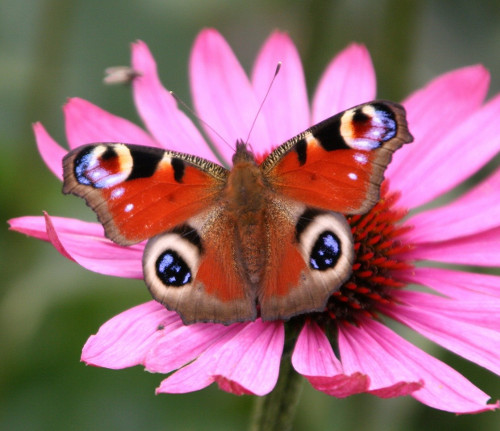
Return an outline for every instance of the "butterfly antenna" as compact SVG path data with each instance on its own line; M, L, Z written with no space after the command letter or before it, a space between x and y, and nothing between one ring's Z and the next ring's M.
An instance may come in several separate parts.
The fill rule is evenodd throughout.
M249 131L245 142L248 143L249 141L250 136L256 123L258 117L268 96L276 78L281 68L282 64L281 62L278 62L275 70L274 75L268 87L265 95L263 99L255 116Z
M227 145L230 149L234 151L234 147L230 145L224 137L219 133L209 124L198 116L195 111L180 98L172 91L169 91L169 92L175 100L197 119L198 121L204 125L209 129Z

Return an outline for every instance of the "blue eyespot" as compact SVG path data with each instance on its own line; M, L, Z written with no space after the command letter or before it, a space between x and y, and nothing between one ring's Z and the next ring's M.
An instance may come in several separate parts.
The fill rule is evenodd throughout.
M156 273L160 280L167 286L181 287L187 284L191 281L192 275L191 271L187 264L176 251L168 249L159 256L156 262Z
M397 124L395 120L392 112L387 110L383 106L375 105L376 110L375 111L376 115L373 117L372 121L376 129L380 130L378 139L385 142L386 141L393 138L396 134L397 128Z
M89 169L95 165L95 158L90 151L86 151L77 157L74 162L74 172L77 180L80 184L87 185L91 185L94 183L87 176Z
M314 269L321 271L325 271L331 268L335 267L341 255L341 243L338 237L332 231L325 231L319 235L312 249L310 256L310 266Z

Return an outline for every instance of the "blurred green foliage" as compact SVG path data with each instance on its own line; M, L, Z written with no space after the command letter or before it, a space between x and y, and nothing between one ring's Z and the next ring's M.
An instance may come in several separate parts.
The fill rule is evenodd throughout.
M116 0L1 0L0 5L0 203L1 220L23 215L41 215L41 211L92 220L94 216L79 200L61 195L59 181L48 171L38 155L31 130L33 121L41 121L59 142L65 143L63 119L60 108L68 96L79 96L117 114L139 122L128 88L103 87L101 74L106 67L129 63L129 42L139 39L146 41L157 59L163 82L185 100L189 100L187 62L192 42L200 28L214 26L225 36L248 71L261 42L276 28L289 32L298 47L305 65L309 88L313 91L320 73L332 56L353 40L368 45L377 71L380 98L399 100L440 73L465 65L483 62L492 72L492 95L500 90L500 6L498 2L381 0L376 2L357 0L330 1L268 0L147 0L123 2ZM162 376L145 373L141 368L118 371L87 367L79 362L80 350L89 335L110 317L150 298L141 282L95 275L62 258L50 245L6 230L0 230L1 293L0 297L0 430L233 430L246 429L253 398L232 396L213 387L190 395L153 395ZM297 416L295 430L327 429L344 430L496 430L500 421L499 413L459 417L427 408L411 398L381 400L367 395L338 400L305 387ZM462 372L494 398L500 398L500 379L420 339L420 344Z

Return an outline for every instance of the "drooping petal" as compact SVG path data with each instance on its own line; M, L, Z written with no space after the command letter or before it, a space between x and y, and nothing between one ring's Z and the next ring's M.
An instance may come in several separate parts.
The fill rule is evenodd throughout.
M240 331L247 325L243 324L244 326L238 325L236 327L230 326L228 331L223 333L215 343L211 344L210 348L203 352L203 354L190 363L179 370L163 381L157 389L156 393L185 393L200 390L208 386L214 382L215 378L210 372L208 368L212 362L217 361L217 352L223 349L226 344Z
M391 179L391 183L399 189L405 191L413 186L422 176L418 167L428 157L434 157L434 149L439 141L457 126L461 124L474 112L480 107L486 96L489 84L489 72L482 66L478 65L458 69L444 74L433 80L425 87L414 93L403 102L406 109L409 127L416 141L411 145L406 145L395 153L386 173L386 177ZM412 184L406 186L407 181ZM406 202L405 207L410 207Z
M76 261L71 255L66 249L63 244L60 240L54 228L54 226L48 214L44 213L45 222L46 226L46 231L48 239L56 249L60 253L65 257L71 260Z
M373 100L376 95L376 86L375 73L369 52L363 45L355 44L351 44L334 58L323 74L315 91L312 106L312 122L315 124L327 118L353 106Z
M297 340L292 357L292 364L297 372L306 376L329 376L339 374L343 372L342 366L340 362L335 356L330 343L323 331L315 322L311 321L306 323L302 329Z
M160 146L154 139L138 126L125 119L112 114L85 100L78 98L70 98L64 107L66 132L69 145L72 149L85 144L104 142L117 142L157 147Z
M438 409L458 413L470 413L496 409L498 404L487 404L489 397L461 375L445 364L422 351L380 323L373 320L364 319L360 323L360 327L339 325L339 347L343 366L346 373L360 372L370 376L371 388L374 394L385 396L389 395L408 394L425 404ZM390 389L398 388L397 392L391 393ZM390 390L384 393L385 388Z
M12 229L43 240L51 242L62 254L86 268L94 272L126 278L142 278L142 256L144 244L139 244L129 247L120 247L104 237L104 232L101 224L84 222L79 220L59 217L50 217L47 213L44 217L23 217L10 220Z
M292 364L296 371L305 376L314 388L335 397L341 398L358 393L367 392L369 385L369 377L360 373L355 373L349 376L344 374L342 366L339 360L334 355L331 345L324 332L313 322L308 322L304 326L300 333L296 343L292 357Z
M37 122L33 126L36 141L39 152L44 162L57 177L62 180L63 176L62 167L62 160L67 151L58 144L47 132L41 123Z
M221 389L238 394L249 393L259 395L265 395L273 389L277 381L284 339L284 328L282 322L265 322L257 321L239 325L234 333L228 332L190 364L180 369L162 382L156 392L183 393L201 389L217 381Z
M414 228L403 237L409 243L418 243L443 241L478 233L500 226L500 200L497 193L500 189L500 170L497 170L494 174L459 199L442 207L431 210L424 211L411 218L408 222Z
M261 149L270 148L269 136L265 122L264 117L260 115L256 117L259 106L252 87L245 73L231 49L227 43L218 32L212 29L206 29L199 34L196 40L191 54L189 72L194 104L197 112L200 117L224 138L226 144L210 129L205 127L206 132L223 156L225 160L229 161L234 152L236 140L246 140L252 124L256 120L251 135L252 147L256 153L261 153Z
M304 73L299 55L293 43L286 33L274 32L268 39L263 46L257 57L252 74L252 82L258 102L263 103L261 113L264 117L268 126L269 136L269 141L272 147L263 149L259 146L259 150L269 152L277 146L294 136L306 130L310 125L310 117ZM267 99L263 102L277 66L278 62L281 62L281 68L272 85ZM249 142L254 142L252 134Z
M46 213L45 218L48 238L57 248L61 246L65 249L63 254L67 254L80 265L94 272L126 278L143 279L142 262L142 256L144 247L144 243L138 244L128 247L121 247L107 239L102 235L91 235L88 231L82 230L83 225L77 226L76 232L73 227L64 222L58 227L51 219Z
M345 372L361 373L370 377L370 391L375 393L379 396L384 398L407 395L421 388L423 384L421 376L417 376L398 364L397 358L391 356L392 350L387 346L380 346L377 340L371 339L370 330L370 325L374 322L366 320L360 329L354 329L347 325L339 325L339 348ZM361 351L363 341L366 342L365 351Z
M119 314L101 326L97 334L90 337L83 348L81 360L89 365L104 367L112 369L120 369L142 364L149 351L157 342L162 337L183 324L177 313L169 311L163 306L155 301L149 301Z
M486 314L481 316L481 303L464 305L463 310L454 310L451 299L446 299L435 298L435 304L445 307L444 303L450 303L446 313L441 312L436 306L432 307L427 304L422 293L407 291L398 297L406 301L408 305L396 303L389 307L382 307L382 311L389 316L403 323L433 341L463 357L488 369L496 374L500 374L500 332L496 329L491 329L493 316L487 316L488 311L497 313L500 311L500 307L482 302L482 313ZM496 327L500 320L496 317ZM466 318L462 318L464 314L468 314ZM411 303L414 298L415 303ZM468 311L468 307L473 309Z
M497 120L500 114L500 96L497 96L458 125L452 129L442 139L434 138L432 147L418 152L411 161L412 165L407 167L404 177L391 184L402 192L400 203L404 207L413 208L426 203L448 191L469 177L490 160L498 151L500 147L500 137L497 126Z
M167 373L179 368L184 365L190 363L222 337L240 330L244 324L235 324L227 326L219 324L203 323L198 323L190 325L182 325L174 331L171 331L159 340L150 351L144 363L147 370L152 372Z
M500 226L481 233L447 241L418 244L411 252L404 256L409 259L420 260L430 260L458 264L496 267L500 266L500 248L498 245L500 242Z
M156 63L145 42L139 41L132 45L132 68L140 74L132 80L134 100L140 115L148 129L163 148L196 155L217 163L217 159L193 123L177 106L175 99L163 86L160 81L157 70Z
M448 297L472 301L489 298L492 301L496 301L500 296L500 276L482 274L438 268L417 267L397 275L400 279L408 284L415 283L428 287Z

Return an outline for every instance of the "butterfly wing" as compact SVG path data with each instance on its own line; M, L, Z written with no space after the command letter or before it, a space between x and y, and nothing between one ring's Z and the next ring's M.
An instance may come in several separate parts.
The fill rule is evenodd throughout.
M240 261L237 257L237 245L235 241L235 222L228 214L223 205L214 207L202 214L194 217L172 230L159 235L148 242L143 259L145 281L153 297L169 309L177 311L186 324L197 322L218 322L227 324L239 321L255 320L257 316L255 293L249 284Z
M379 191L385 170L395 150L413 139L408 130L404 110L401 106L390 102L377 101L355 107L328 119L283 144L270 154L260 166L274 196L269 199L270 209L268 216L270 254L265 277L258 294L262 319L286 318L306 312L323 310L331 294L341 286L350 276L354 259L353 241L348 223L342 214L358 214L368 212L379 199Z
M258 299L260 306L260 314L263 320L287 319L298 314L324 310L329 296L343 284L351 274L354 257L353 241L349 224L341 214L309 208L300 203L288 202L284 206L282 197L269 198L270 203L267 214L267 222L269 227L268 258L265 274L258 290Z
M267 177L272 188L281 194L308 205L346 214L361 214L367 212L378 201L380 185L384 177L384 172L391 159L392 153L405 144L414 140L408 130L404 108L395 103L383 101L375 101L355 107L329 118L283 144L271 153L261 164L261 168Z
M64 179L63 193L70 193L84 198L89 206L96 212L108 238L121 245L130 245L152 237L184 222L194 215L201 212L215 203L225 183L227 171L221 166L197 157L180 153L142 146L113 143L87 145L73 150L66 155L63 162Z
M218 165L194 156L147 147L115 143L87 145L68 153L64 160L64 179L63 192L81 196L97 214L109 238L118 244L127 245L148 239L143 258L143 268L145 281L153 297L169 309L178 311L185 323L204 321L231 323L235 321L254 320L256 316L255 294L249 289L241 267L236 264L235 254L234 221L228 216L221 193L226 183L228 171Z

